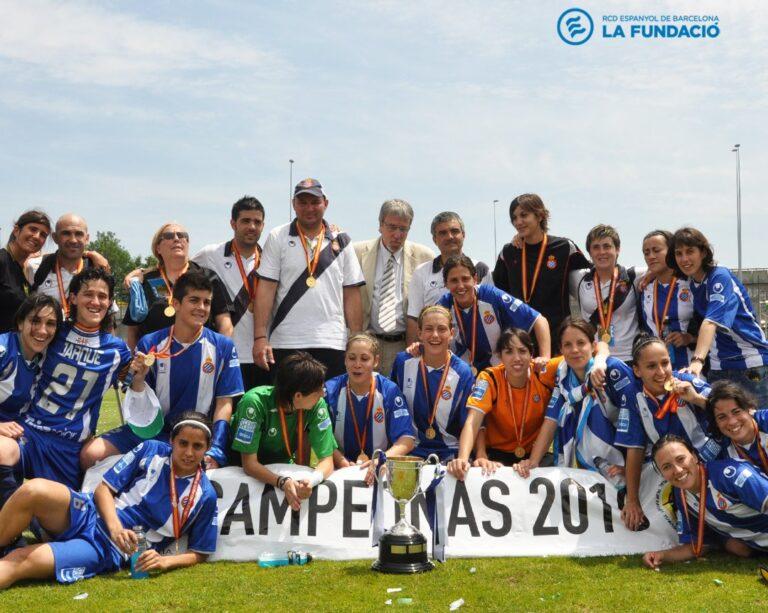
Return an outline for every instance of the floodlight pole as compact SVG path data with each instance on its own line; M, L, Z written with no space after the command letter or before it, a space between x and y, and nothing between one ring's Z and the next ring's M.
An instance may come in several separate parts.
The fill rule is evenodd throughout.
M494 252L492 260L492 265L495 265L496 259L498 257L497 242L496 214L496 206L499 201L498 199L494 199L492 205L493 220L494 236Z
M741 218L741 193L740 170L740 144L735 144L731 152L736 152L736 199L737 221L737 239L738 261L738 279L743 282L742 273L742 241Z
M292 198L293 188L293 168L294 160L289 158L289 166L290 164L289 171L289 224L292 219L292 202L293 196Z

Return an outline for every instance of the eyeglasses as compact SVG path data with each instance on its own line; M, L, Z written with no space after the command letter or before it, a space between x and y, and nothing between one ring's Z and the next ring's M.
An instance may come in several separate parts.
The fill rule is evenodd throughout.
M189 241L189 233L180 231L174 232L168 231L160 234L160 240L173 240L177 238L183 241Z
M388 231L393 233L398 232L405 234L409 232L411 226L404 226L396 225L384 222L382 224Z

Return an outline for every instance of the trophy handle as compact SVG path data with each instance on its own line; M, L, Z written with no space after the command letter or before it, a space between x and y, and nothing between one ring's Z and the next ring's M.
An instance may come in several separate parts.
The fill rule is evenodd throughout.
M440 465L440 460L438 455L433 453L426 458L425 463L428 464Z

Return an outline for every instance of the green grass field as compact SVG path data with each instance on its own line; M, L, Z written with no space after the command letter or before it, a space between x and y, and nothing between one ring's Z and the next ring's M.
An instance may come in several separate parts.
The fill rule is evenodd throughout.
M235 611L246 610L292 611L363 611L396 608L431 611L447 611L451 602L462 597L466 603L461 610L507 611L562 610L599 611L631 610L768 611L768 586L758 578L756 561L745 561L714 554L704 559L652 572L642 568L639 556L595 558L550 558L452 559L429 574L404 577L372 573L367 562L313 562L309 566L261 569L254 563L211 563L138 581L131 580L127 571L66 586L38 582L15 586L0 595L0 611L98 610L103 611L145 610L150 611L197 610ZM119 423L113 391L104 402L99 428L102 432ZM412 598L412 604L398 604L397 598ZM403 588L399 593L387 594L387 588ZM89 596L79 601L72 598L85 592ZM392 599L391 608L384 604Z

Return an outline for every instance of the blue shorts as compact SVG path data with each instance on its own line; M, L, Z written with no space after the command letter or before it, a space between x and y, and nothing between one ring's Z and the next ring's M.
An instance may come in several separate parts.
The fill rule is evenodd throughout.
M68 440L56 435L41 431L22 423L25 433L19 440L21 456L21 468L25 478L44 478L61 483L73 489L78 490L82 482L82 474L80 466L80 453L82 446L81 442Z
M97 523L98 517L91 495L77 492L71 490L70 515L70 527L63 533L57 536L54 542L49 543L54 556L55 574L57 581L64 583L70 583L78 580L92 577L98 574L119 570L123 556L99 528Z
M137 436L127 424L113 429L103 434L101 438L112 444L122 455L130 451L145 440ZM169 432L163 430L150 440L157 440L162 442L169 443Z

